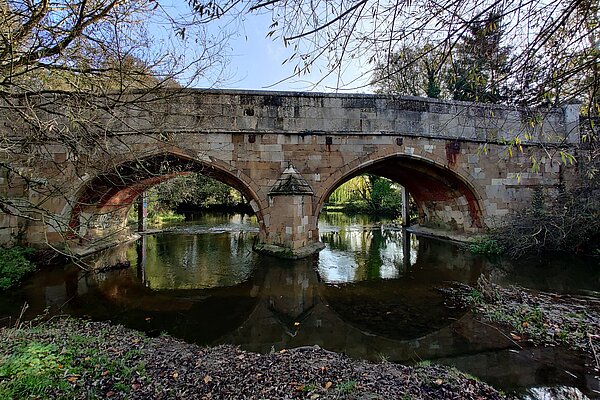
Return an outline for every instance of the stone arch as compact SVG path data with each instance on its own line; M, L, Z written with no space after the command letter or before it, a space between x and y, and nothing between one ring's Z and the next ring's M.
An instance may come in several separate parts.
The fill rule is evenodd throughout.
M326 200L333 191L343 183L356 176L366 173L372 173L392 180L404 186L412 196L419 209L419 223L426 226L469 232L480 232L484 226L484 209L482 205L482 199L469 177L468 173L455 166L450 166L433 155L430 158L412 154L389 154L373 155L351 162L331 175L322 185L322 190L317 196L315 213L318 217Z
M68 215L69 225L69 238L88 242L108 236L124 227L127 213L135 200L144 190L179 175L194 173L200 173L225 183L238 190L248 199L257 217L261 236L265 235L266 229L263 217L264 204L258 194L259 189L246 174L217 159L210 157L200 160L180 151L168 150L122 161L111 169L86 180L76 193L71 206L65 211Z

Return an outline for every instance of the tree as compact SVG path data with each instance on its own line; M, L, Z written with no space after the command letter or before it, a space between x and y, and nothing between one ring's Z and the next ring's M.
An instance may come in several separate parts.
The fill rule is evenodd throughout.
M222 182L200 174L190 174L171 179L151 189L156 195L159 208L175 210L181 205L202 208L208 208L212 206L218 206L233 207L247 203L240 192Z
M448 59L470 33L473 27L485 25L491 12L505 23L499 47L510 45L512 53L510 74L494 78L494 84L526 89L519 92L525 97L514 99L532 106L541 105L559 105L572 100L583 98L586 112L598 113L598 34L600 30L598 3L592 0L561 0L550 2L524 2L520 0L489 0L447 1L419 0L406 2L373 0L345 0L337 2L322 0L189 0L191 4L202 19L211 20L233 13L270 13L273 22L267 35L283 42L292 52L290 59L296 61L295 74L307 73L323 57L328 61L328 75L342 73L349 59L358 58L373 65L373 69L396 61L394 53L407 48L421 48L428 43L437 43L430 51L442 54ZM529 73L533 66L549 72L532 81ZM397 65L392 70L403 70L403 65ZM504 101L512 102L510 97Z
M444 55L434 51L435 44L427 44L420 48L406 47L397 51L392 55L392 59L386 62L379 62L373 73L372 81L378 92L414 96L423 96L433 98L441 98L446 97L443 91L443 79L448 67L443 63Z
M14 201L4 194L0 198L0 210L28 221L59 220L40 205L48 192L61 193L70 188L50 187L33 179L28 171L51 153L45 149L51 146L61 146L69 157L81 160L92 159L91 155L105 153L106 163L100 165L91 160L88 166L101 173L116 167L104 118L108 115L115 119L131 110L152 109L154 101L163 102L166 96L177 96L177 91L161 91L162 88L184 88L195 83L209 71L219 71L224 62L224 36L211 36L193 14L173 14L157 0L0 0L0 110L4 118L0 144L0 165L4 179L24 185L29 195Z
M503 28L501 15L492 11L485 20L471 22L468 31L450 54L451 66L446 76L447 86L454 100L488 102L497 103L508 98L501 85L506 84L506 78L509 72L509 48L502 45Z
M347 211L354 212L366 213L374 215L388 215L395 216L399 214L402 203L400 188L392 181L386 178L371 174L364 174L351 179L339 186L329 197L328 202L344 206Z

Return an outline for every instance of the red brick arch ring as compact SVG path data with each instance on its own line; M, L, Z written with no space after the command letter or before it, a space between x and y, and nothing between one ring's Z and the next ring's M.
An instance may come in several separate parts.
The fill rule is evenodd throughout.
M80 223L80 215L85 211L99 213L97 214L116 212L121 215L124 223L128 211L136 199L144 190L177 176L193 173L200 173L223 182L240 191L251 204L256 214L261 232L265 231L262 213L264 206L259 195L259 188L242 172L233 168L229 164L212 158L199 160L183 152L171 150L123 161L110 170L99 174L87 180L78 191L70 208L69 224L71 238L76 238Z

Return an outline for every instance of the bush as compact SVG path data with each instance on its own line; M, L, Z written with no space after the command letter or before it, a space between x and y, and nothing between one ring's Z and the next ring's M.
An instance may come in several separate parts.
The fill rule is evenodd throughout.
M468 248L471 253L480 254L496 255L504 253L504 247L498 243L495 239L488 237L484 237L469 243Z
M10 248L0 248L0 290L5 290L20 283L23 278L24 277L35 270L35 265L27 258L32 256L35 250L29 248L15 247Z

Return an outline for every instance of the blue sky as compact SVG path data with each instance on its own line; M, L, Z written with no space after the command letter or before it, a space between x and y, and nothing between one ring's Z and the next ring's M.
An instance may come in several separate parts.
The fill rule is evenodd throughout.
M282 62L292 54L290 48L285 48L281 40L266 38L271 19L267 16L250 16L244 21L243 30L230 42L231 52L229 69L233 78L226 83L226 87L248 89L291 90L334 91L338 85L337 75L333 74L322 82L318 83L328 71L325 60L311 70L311 74L287 78L293 75L294 63L292 62L282 65ZM367 92L370 88L352 89L365 83L365 74L358 62L348 66L340 84L342 87L349 86L346 90ZM364 77L358 81L354 81L359 77Z
M339 91L364 93L373 91L370 87L365 86L368 82L370 74L366 72L366 68L362 68L359 60L347 65L346 70L342 77L342 81L338 83L336 73L317 84L328 71L325 59L313 68L310 75L296 76L286 79L293 74L294 62L283 64L281 63L292 54L291 49L284 47L281 39L266 38L271 20L270 15L256 15L252 14L246 16L244 21L221 21L208 24L209 33L218 34L225 30L231 34L226 48L228 63L227 68L221 79L215 83L214 78L208 78L204 81L199 82L198 87L209 87L266 90L336 92L336 87L341 86ZM186 0L171 0L172 4L166 6L176 13L187 13L189 9Z

